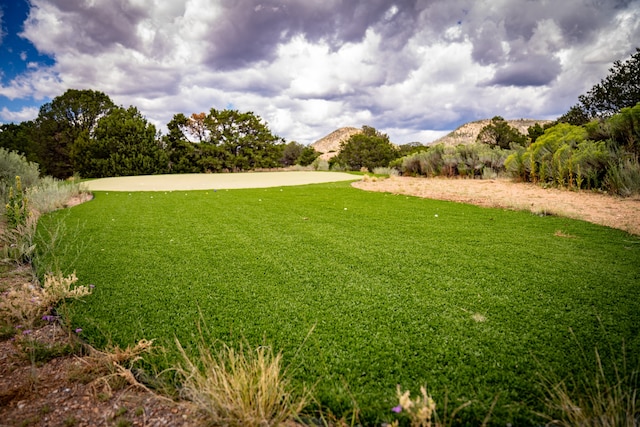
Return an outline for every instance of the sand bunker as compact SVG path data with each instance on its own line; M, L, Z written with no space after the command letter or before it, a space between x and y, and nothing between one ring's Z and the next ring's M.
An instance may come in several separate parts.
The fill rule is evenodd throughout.
M351 181L358 180L362 177L346 173L336 172L293 171L289 172L265 172L243 173L203 174L155 175L103 178L85 182L88 191L161 191L184 190L232 189L251 188L262 188L311 184L344 181Z

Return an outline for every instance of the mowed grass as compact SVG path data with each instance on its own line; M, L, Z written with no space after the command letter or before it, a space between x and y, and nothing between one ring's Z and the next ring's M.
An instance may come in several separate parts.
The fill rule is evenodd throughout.
M589 358L595 348L615 350L616 362L621 362L620 348L626 347L626 363L636 363L640 348L640 240L623 232L568 219L357 190L344 183L305 186L249 190L174 192L98 192L93 201L45 218L45 224L62 217L70 230L80 223L71 245L61 244L59 254L67 272L76 271L82 285L95 284L94 294L72 307L72 328L81 327L83 337L98 346L109 342L123 346L144 338L166 347L168 356L154 360L157 369L166 368L178 358L174 337L191 350L198 342L198 323L206 323L206 338L234 345L244 339L252 345L267 344L282 352L297 385L314 385L318 405L337 416L348 415L356 403L366 424L394 420L391 407L397 405L396 384L417 393L425 383L441 409L446 395L451 409L471 399L474 403L462 412L462 421L476 426L484 419L494 398L499 395L491 420L494 424L540 424L533 411L543 409L538 374L552 372L562 378L576 371L583 349Z

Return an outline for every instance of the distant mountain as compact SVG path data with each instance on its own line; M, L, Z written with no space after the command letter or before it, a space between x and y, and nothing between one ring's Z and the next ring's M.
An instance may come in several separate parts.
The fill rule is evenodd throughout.
M321 138L310 145L312 147L321 154L320 158L327 160L337 155L340 149L340 144L344 141L348 140L352 135L362 133L362 130L354 127L342 127Z
M468 144L476 142L476 139L482 128L491 123L491 119L486 119L467 123L459 127L447 135L436 140L428 144L429 145L443 144L448 145ZM507 122L510 126L515 128L525 135L527 135L527 131L529 127L533 126L537 123L542 126L552 121L548 120L523 119L516 120L507 120Z

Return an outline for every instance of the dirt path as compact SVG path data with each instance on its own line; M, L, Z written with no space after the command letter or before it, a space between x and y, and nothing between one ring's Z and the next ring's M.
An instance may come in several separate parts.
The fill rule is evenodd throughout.
M519 210L526 210L536 213L548 213L586 221L623 230L640 236L640 197L630 198L621 198L589 191L574 191L551 188L546 189L536 185L527 183L516 183L506 179L483 180L432 178L392 177L389 179L373 181L365 180L352 183L354 187L364 190L395 193L442 200L468 203L488 207L495 207Z

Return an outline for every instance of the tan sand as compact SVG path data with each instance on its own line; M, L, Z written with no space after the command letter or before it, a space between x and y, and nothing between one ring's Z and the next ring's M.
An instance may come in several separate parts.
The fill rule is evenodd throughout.
M231 189L252 188L262 188L311 184L344 181L360 180L360 176L338 172L292 171L290 172L266 172L244 173L157 175L152 175L125 177L102 178L86 182L86 186L89 191L162 191L185 190Z

